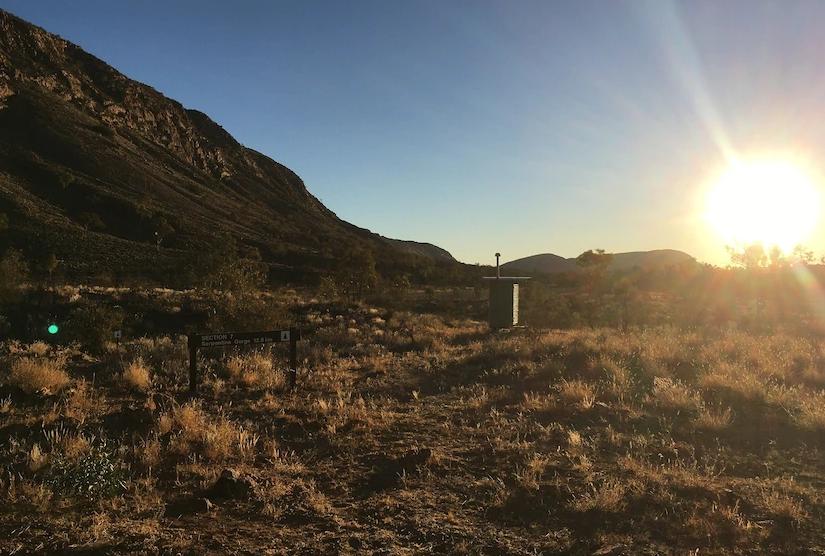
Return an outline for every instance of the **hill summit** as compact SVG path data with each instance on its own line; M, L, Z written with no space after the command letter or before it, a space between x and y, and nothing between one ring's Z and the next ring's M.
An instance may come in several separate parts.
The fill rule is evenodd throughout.
M614 271L628 270L636 267L647 269L685 264L696 263L695 259L688 254L678 250L664 249L660 250L613 253L610 269ZM566 258L550 253L524 257L504 264L503 268L510 271L525 272L543 274L550 274L579 271L575 258Z

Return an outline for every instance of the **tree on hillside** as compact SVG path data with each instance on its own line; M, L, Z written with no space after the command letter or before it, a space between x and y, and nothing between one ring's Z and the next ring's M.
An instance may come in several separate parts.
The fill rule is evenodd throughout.
M238 245L234 238L226 234L221 234L214 237L209 243L188 245L188 250L190 254L184 265L186 269L184 273L186 285L191 285L236 293L256 291L262 287L266 281L267 275L266 265L259 261L242 256Z
M159 252L161 245L175 234L175 229L167 220L163 215L157 213L152 216L150 224L153 231L153 237L156 244L156 248Z
M794 260L800 263L807 264L812 263L814 259L814 255L813 251L808 249L802 244L797 244L794 248L792 252L792 256Z
M732 266L746 269L767 268L775 269L783 268L795 263L810 264L814 261L814 252L801 244L797 244L789 254L785 254L776 244L767 251L762 243L757 242L738 248L726 246L730 257Z
M42 259L41 263L43 270L45 270L49 277L50 282L52 278L59 265L59 261L54 253L49 253Z
M598 325L599 320L609 312L607 305L610 301L606 295L606 279L607 271L612 261L613 255L608 253L603 249L591 249L580 254L576 259L576 263L582 270L583 281L586 290L580 301L578 311L590 326Z
M595 286L605 275L613 259L612 253L606 253L604 249L591 249L580 254L576 259L576 264L584 271L591 286Z
M375 259L371 251L358 247L350 247L341 259L338 273L341 283L341 289L349 298L359 297L377 285L379 277L377 272Z
M9 249L0 259L0 305L8 304L15 301L20 296L20 286L28 279L28 266L21 253L13 249Z
M737 248L732 246L726 246L731 262L732 266L748 269L754 269L766 267L771 259L762 242L757 242L745 246L741 248Z
M604 249L591 249L580 254L576 259L576 264L580 267L586 269L599 269L603 271L609 266L612 261L613 255L610 253L606 253Z

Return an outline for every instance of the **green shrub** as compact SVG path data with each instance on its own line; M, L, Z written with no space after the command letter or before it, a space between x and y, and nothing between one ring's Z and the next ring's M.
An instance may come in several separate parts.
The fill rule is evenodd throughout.
M71 312L66 327L66 336L69 340L76 341L89 351L96 352L102 351L107 341L110 341L113 336L113 331L122 328L124 316L122 310L100 304L88 303L78 307Z
M127 489L124 483L124 473L117 462L117 455L114 450L103 442L79 459L73 461L62 456L58 456L53 459L47 476L44 482L55 492L65 495L81 496L92 499L117 495Z

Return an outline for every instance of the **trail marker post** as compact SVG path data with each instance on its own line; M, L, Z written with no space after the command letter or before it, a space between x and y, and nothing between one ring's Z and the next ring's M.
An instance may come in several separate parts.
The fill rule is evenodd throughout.
M297 342L302 338L300 329L293 327L288 329L256 332L206 334L188 334L189 365L189 389L191 393L197 392L198 380L197 355L199 349L208 348L242 346L257 346L272 343L289 342L289 389L295 389L297 379Z

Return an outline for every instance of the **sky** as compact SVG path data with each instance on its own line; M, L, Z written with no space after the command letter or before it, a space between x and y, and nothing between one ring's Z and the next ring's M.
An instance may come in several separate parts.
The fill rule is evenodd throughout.
M815 164L825 151L825 74L820 70L825 46L825 1L576 1L484 0L218 1L0 0L1 7L77 44L126 74L193 108L207 113L242 143L290 167L302 177L309 190L340 217L385 236L436 243L464 262L491 264L498 250L505 260L546 252L572 257L591 247L614 252L663 248L681 249L709 263L725 263L724 243L701 217L707 184L731 156L794 155ZM821 224L805 243L821 255L825 249Z

